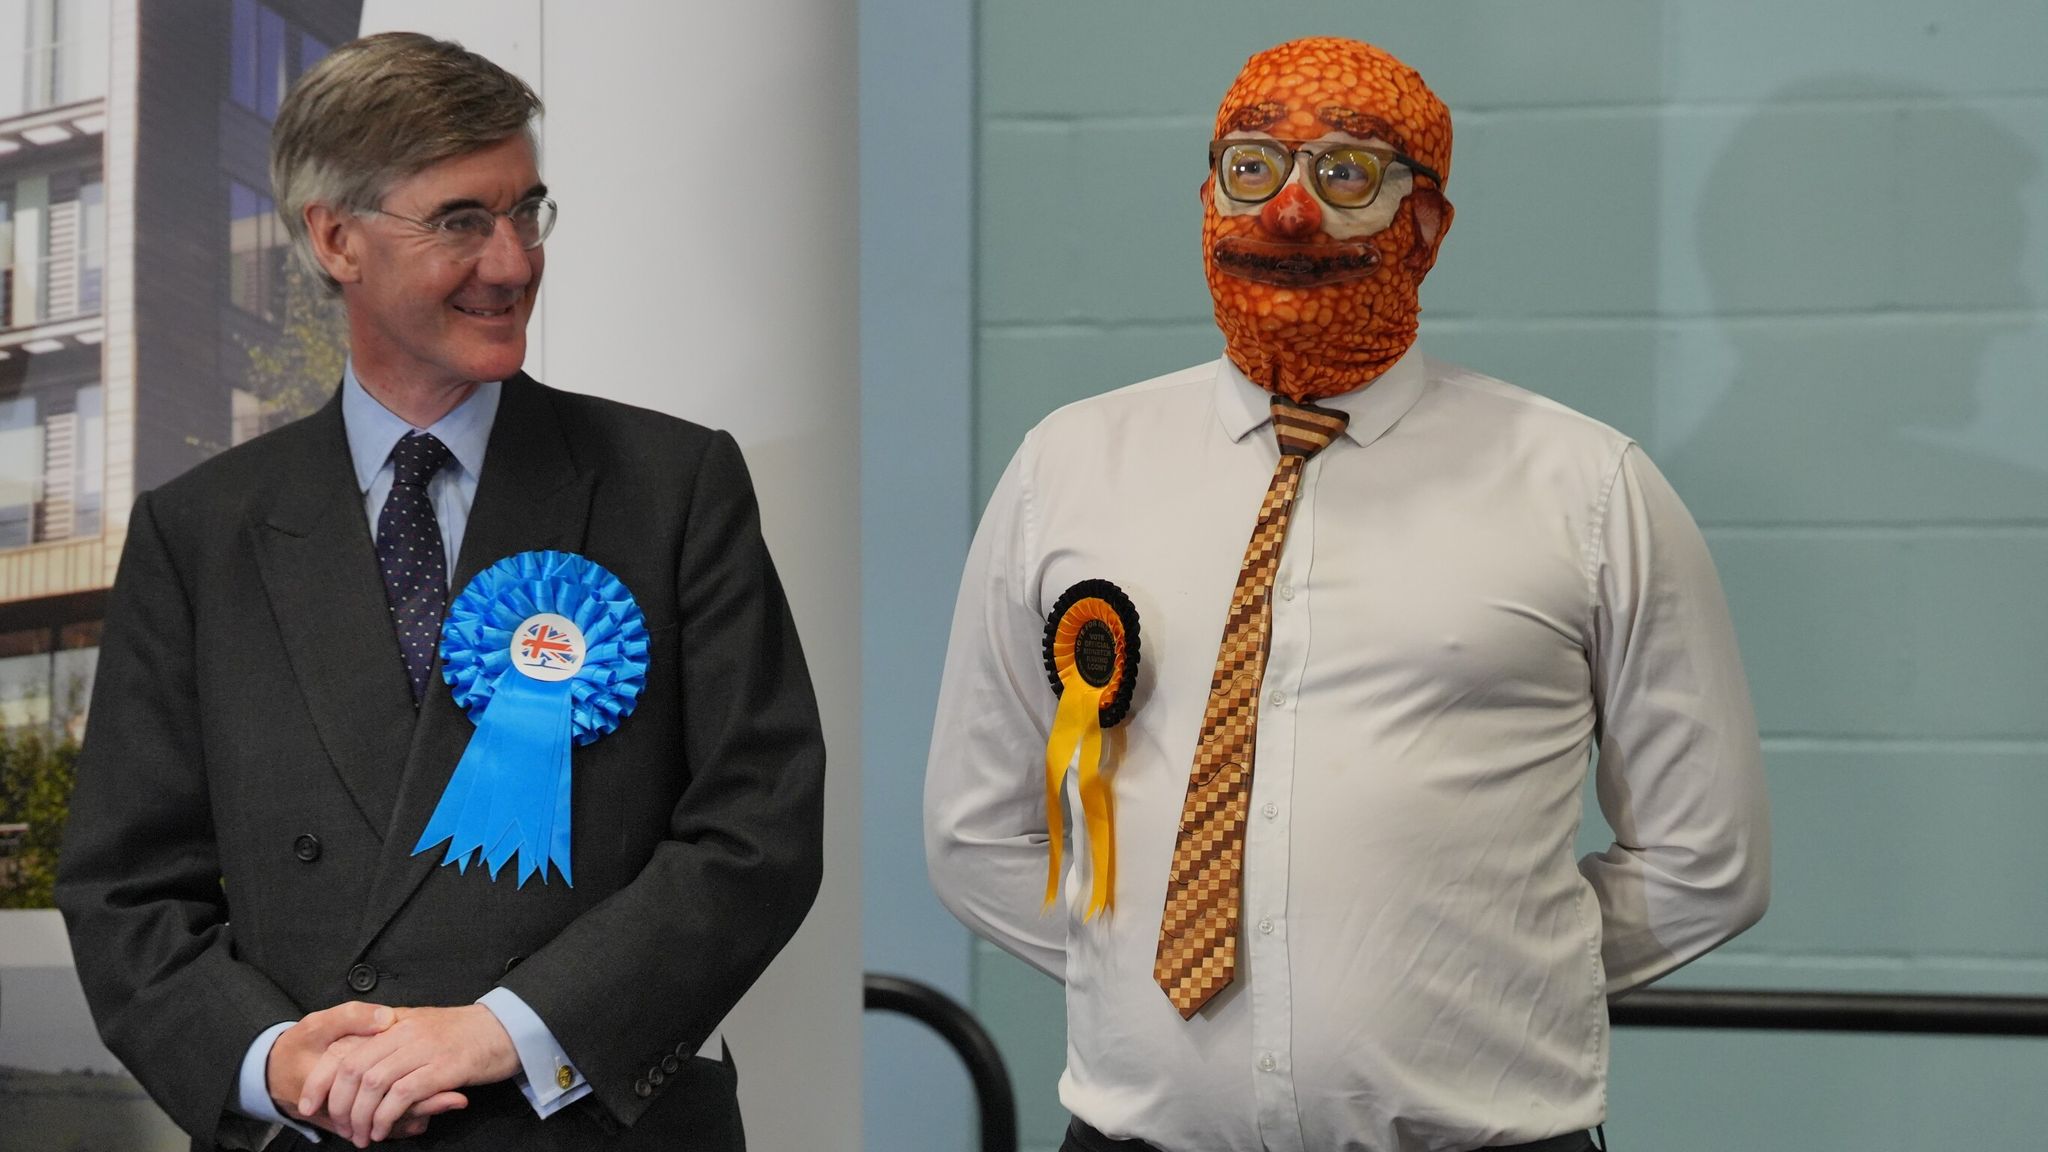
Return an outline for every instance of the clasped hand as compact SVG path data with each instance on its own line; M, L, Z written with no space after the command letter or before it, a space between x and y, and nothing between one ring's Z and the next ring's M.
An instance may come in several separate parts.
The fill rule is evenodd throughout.
M308 1015L279 1036L266 1068L270 1096L285 1115L332 1132L360 1148L388 1139L406 1139L423 1133L432 1117L467 1106L468 1098L456 1089L510 1079L521 1070L517 1052L498 1018L481 1004L446 1008L397 1008L351 1002Z

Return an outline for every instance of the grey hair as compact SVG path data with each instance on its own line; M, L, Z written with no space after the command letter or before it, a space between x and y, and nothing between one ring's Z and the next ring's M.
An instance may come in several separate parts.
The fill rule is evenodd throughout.
M388 32L360 38L339 47L300 77L282 103L271 133L270 174L274 198L298 259L332 293L340 289L314 256L304 217L305 207L316 202L341 211L364 212L377 208L390 186L443 160L477 151L521 134L533 142L533 120L544 111L540 98L523 80L459 44L409 32Z

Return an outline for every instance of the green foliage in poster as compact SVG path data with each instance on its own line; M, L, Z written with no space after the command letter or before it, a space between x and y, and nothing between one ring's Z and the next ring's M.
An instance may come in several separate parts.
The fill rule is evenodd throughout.
M330 397L344 370L348 350L346 328L338 296L331 293L295 259L287 259L284 274L284 313L277 340L247 346L249 386L263 406L265 431L314 412Z
M57 860L75 776L77 744L69 738L54 738L39 727L0 732L0 909L52 908Z

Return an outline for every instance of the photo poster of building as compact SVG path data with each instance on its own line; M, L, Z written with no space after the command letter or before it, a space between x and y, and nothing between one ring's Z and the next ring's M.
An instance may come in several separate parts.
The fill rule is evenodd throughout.
M186 1142L95 1039L49 892L77 743L84 733L102 620L136 493L157 487L211 455L318 407L332 394L346 351L337 305L293 261L269 191L269 131L284 91L312 64L357 33L361 0L208 0L170 4L125 0L0 0L0 1150L185 1148Z

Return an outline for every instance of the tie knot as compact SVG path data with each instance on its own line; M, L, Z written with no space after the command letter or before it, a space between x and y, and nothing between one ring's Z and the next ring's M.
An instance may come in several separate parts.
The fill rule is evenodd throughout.
M398 441L390 455L394 468L394 483L401 485L424 486L452 457L450 450L435 436L423 432L409 434Z
M1345 428L1348 422L1348 414L1340 410L1300 404L1276 397L1272 405L1275 432L1282 456L1311 457L1329 445Z

